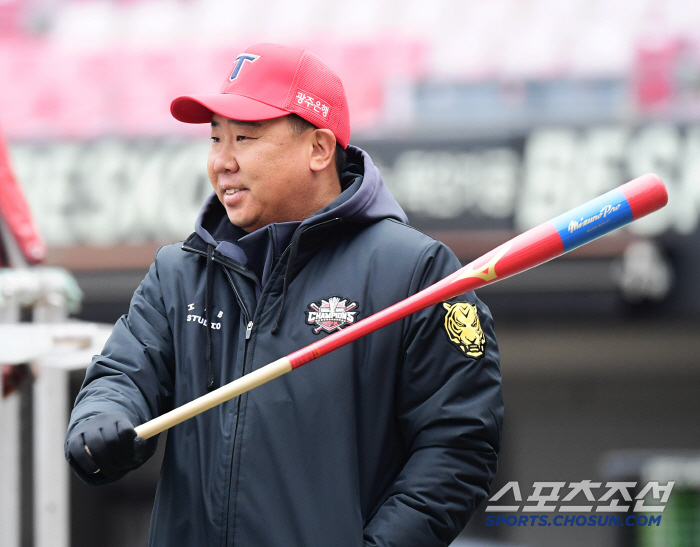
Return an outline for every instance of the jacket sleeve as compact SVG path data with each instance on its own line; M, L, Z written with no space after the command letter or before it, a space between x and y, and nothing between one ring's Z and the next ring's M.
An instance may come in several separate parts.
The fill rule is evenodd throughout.
M365 528L364 539L366 547L418 547L447 546L459 534L476 508L486 497L497 466L497 454L500 448L503 408L498 352L491 315L487 307L471 292L451 300L445 305L441 303L410 316L404 323L403 340L403 363L397 379L396 412L408 456L406 463L387 492L386 499ZM454 272L461 266L449 249L437 243L423 257L411 284L411 295ZM472 305L478 310L478 324L470 317L471 328L464 322ZM460 335L477 341L471 346L460 342ZM447 310L458 303L453 312Z
M78 395L70 419L68 434L81 422L97 414L112 412L124 412L135 425L141 424L170 409L172 405L174 358L173 338L160 286L157 254L156 259L132 298L128 314L121 317L117 323L101 354L94 357L87 370L84 382ZM155 450L157 441L155 437L148 445L148 458Z

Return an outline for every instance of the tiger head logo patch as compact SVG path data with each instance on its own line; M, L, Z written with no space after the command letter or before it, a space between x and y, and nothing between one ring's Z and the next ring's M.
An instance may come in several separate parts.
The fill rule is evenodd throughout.
M450 341L454 343L458 348L468 356L473 357L479 357L483 355L486 341L479 319L476 306L468 303L460 302L453 304L444 302L443 306L447 311L445 319L445 329Z

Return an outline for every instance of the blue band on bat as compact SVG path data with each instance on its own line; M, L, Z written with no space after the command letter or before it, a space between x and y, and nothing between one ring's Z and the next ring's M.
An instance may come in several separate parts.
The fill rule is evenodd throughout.
M630 223L633 219L632 211L627 200L620 190L615 189L572 210L551 220L562 240L565 252L572 250L604 234Z

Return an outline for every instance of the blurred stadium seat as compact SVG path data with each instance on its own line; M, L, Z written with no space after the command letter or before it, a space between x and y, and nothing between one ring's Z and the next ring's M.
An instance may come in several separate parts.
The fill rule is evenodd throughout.
M172 122L166 107L172 96L197 89L217 89L234 53L255 41L282 41L312 48L340 73L347 86L354 128L359 133L376 131L386 122L387 88L398 82L408 85L451 82L549 81L553 79L635 79L636 98L641 109L677 99L685 82L697 86L700 63L696 50L700 10L694 1L621 2L534 0L526 3L515 0L408 2L385 0L354 2L352 7L305 0L294 2L244 2L135 0L131 1L59 0L48 3L7 0L0 5L0 74L4 83L0 101L0 118L10 139L44 138L48 136L81 138L105 135L154 135L187 134L192 129Z

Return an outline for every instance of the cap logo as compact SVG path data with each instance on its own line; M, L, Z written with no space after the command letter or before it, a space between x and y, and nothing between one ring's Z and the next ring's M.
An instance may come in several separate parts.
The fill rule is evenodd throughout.
M257 60L261 56L245 53L240 55L236 58L232 73L229 78L230 81L234 81L239 76L240 72L246 61L251 62L251 63Z

